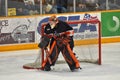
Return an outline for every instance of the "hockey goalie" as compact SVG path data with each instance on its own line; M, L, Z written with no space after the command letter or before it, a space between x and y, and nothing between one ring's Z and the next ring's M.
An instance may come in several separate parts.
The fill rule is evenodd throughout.
M42 39L38 46L38 47L43 48L45 49L47 57L46 58L43 62L42 65L42 70L46 71L50 71L51 70L51 66L54 66L58 57L60 52L61 52L63 56L71 71L75 71L79 69L80 69L80 64L75 55L76 55L73 51L74 44L73 37L74 31L72 27L67 24L67 23L60 20L58 20L58 18L54 15L50 17L49 20L44 29L44 34L46 35L42 36ZM50 50L48 51L47 47L49 43L50 45Z

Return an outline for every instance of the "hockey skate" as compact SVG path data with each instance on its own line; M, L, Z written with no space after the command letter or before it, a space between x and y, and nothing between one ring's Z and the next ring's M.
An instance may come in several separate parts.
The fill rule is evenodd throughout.
M81 68L77 68L70 70L73 72L81 72L79 71L83 68L79 67Z
M50 71L51 70L50 66L45 66L44 69L44 71Z

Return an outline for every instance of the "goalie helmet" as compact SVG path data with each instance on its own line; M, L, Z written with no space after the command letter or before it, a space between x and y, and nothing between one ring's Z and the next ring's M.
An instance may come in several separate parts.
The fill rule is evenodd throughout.
M54 22L58 21L58 17L57 19L56 15L54 15L50 17L49 20L50 21L54 21Z

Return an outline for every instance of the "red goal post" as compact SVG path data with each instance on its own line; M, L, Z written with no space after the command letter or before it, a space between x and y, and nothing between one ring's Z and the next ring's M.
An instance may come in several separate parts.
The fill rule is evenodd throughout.
M100 65L101 65L101 22L98 20L78 20L76 21L66 21L69 25L76 24L89 24L96 25L97 29L97 33L98 35L96 39L82 40L74 40L75 42L75 49L77 46L86 45L97 44L97 50L96 55L98 55L94 57L97 57L96 62L95 60L91 60L87 59L81 60L79 61L85 62L96 63ZM41 36L44 36L44 30L46 23L43 23L41 27L42 27L41 30ZM45 56L44 51L43 49L42 52L42 59L41 57L42 61L43 62ZM77 50L78 53L80 48L81 48L80 46ZM65 62L63 61L58 61L58 63ZM91 47L93 47L92 45ZM77 52L76 54L78 54ZM92 56L91 54L90 56Z
M80 20L76 21L68 21L66 22L70 25L74 24L78 24L79 26L76 27L81 27L82 24L85 24L89 27L87 28L91 27L88 25L94 25L94 26L96 29L96 31L92 32L88 30L89 31L85 30L87 31L80 33L79 32L74 34L74 35L78 34L77 35L83 36L83 38L79 38L79 39L74 38L75 46L73 50L74 53L75 51L77 58L78 56L79 61L82 62L95 63L101 65L102 61L101 63L101 57L102 59L101 54L101 22L98 20ZM40 50L39 54L36 59L35 62L31 63L24 64L23 67L25 69L41 69L41 65L46 57L46 55L44 49ZM43 23L41 27L41 37L44 36L44 30L46 23ZM58 60L57 59L57 63L64 63L65 61L65 59L64 61L62 57L61 59L61 55L58 56L60 56Z

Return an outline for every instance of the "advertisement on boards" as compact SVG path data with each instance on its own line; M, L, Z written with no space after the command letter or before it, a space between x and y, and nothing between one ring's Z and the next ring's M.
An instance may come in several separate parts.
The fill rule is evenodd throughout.
M102 18L101 21L102 19L102 36L105 37L110 37L114 36L112 37L119 36L120 36L120 12L104 12L101 14Z
M93 38L98 36L98 24L92 23L83 23L79 24L68 24L72 27L73 27L75 34L74 35L74 39L82 39ZM57 15L57 17L59 20L66 21L71 21L75 22L73 21L84 20L97 20L101 21L101 13L87 13L83 14L75 14L61 15ZM50 16L42 16L44 17L39 17L38 21L39 19L37 30L40 36L41 32L41 27L43 23L47 23Z
M35 42L35 27L36 23L35 22L34 24L35 20L34 18L10 18L8 19L0 19L0 44L13 44L24 43L28 43Z

